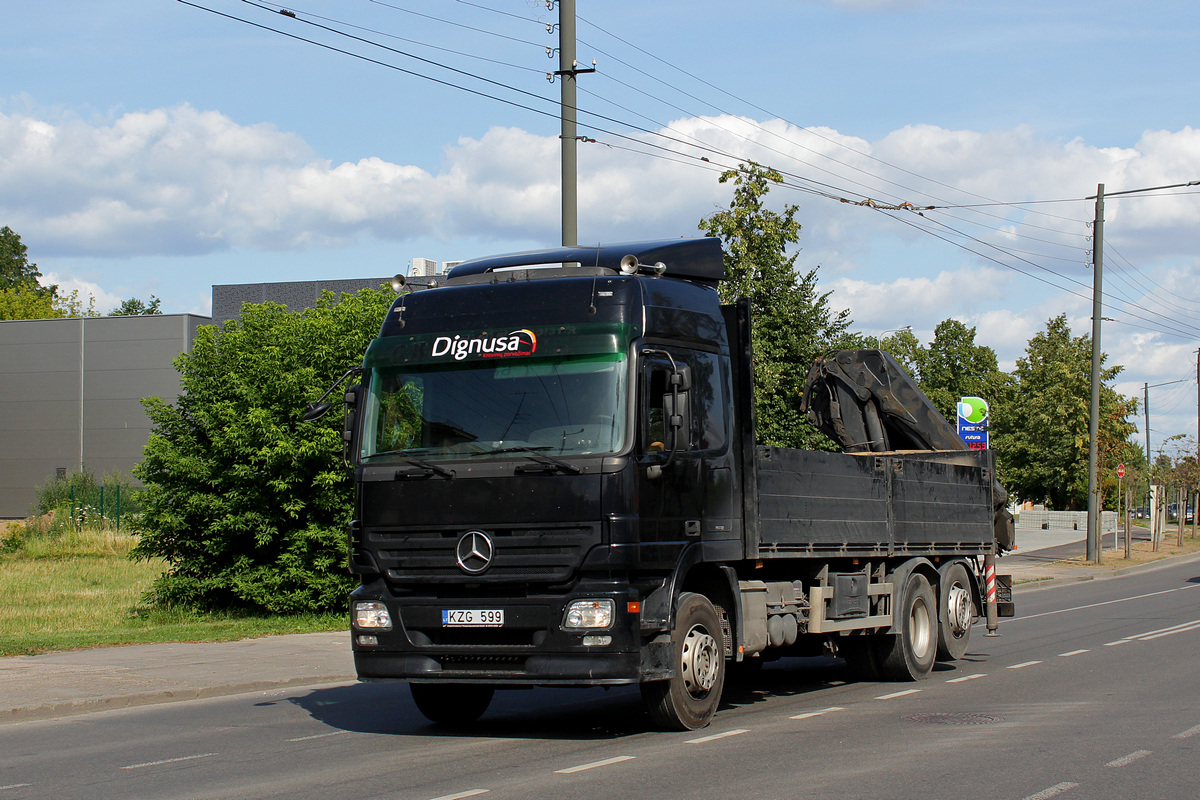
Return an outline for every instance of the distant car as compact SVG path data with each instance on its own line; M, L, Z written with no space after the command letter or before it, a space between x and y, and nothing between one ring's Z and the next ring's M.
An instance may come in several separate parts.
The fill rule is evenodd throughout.
M1135 508L1134 514L1135 518L1140 519L1144 519L1149 517L1149 508L1145 506Z

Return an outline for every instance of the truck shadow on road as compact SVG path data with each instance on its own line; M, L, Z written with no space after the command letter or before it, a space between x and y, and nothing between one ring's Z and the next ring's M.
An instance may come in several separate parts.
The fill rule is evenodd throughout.
M456 727L431 723L415 707L407 686L400 683L365 683L316 689L289 698L290 702L335 730L393 736L510 738L558 740L612 740L657 731L642 707L639 689L635 686L596 687L583 689L535 688L519 690L499 690L484 717L469 725ZM841 660L822 658L784 658L763 667L728 676L721 705L721 713L755 706L777 699L816 693L855 681Z
M583 740L610 740L648 732L652 727L641 707L637 686L578 689L535 688L516 690L499 690L483 717L470 725L450 726L429 722L415 707L407 686L400 683L363 684L315 689L304 695L289 698L290 702L303 709L315 719L335 729L392 736L511 738Z

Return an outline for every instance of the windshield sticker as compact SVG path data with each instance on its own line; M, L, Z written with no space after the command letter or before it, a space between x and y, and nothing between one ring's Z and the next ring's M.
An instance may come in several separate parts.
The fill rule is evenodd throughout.
M476 354L483 358L494 358L533 355L537 349L537 336L530 329L519 329L501 336L465 338L459 335L449 336L440 336L435 339L430 353L431 357L438 358L449 355L459 361Z

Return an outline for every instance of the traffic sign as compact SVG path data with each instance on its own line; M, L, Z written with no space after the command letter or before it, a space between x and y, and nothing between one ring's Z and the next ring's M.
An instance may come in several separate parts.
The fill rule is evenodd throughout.
M1126 472L1124 464L1119 464L1116 471L1119 478L1123 478Z

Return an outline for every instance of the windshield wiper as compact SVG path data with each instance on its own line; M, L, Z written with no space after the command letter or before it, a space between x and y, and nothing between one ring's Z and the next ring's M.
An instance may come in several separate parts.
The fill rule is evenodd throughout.
M424 470L427 470L442 477L447 479L455 477L455 472L442 466L418 459L406 458L407 463L411 464Z
M524 453L530 458L546 466L551 466L575 474L579 474L583 471L575 465L538 451L553 449L549 446L540 446L536 447L524 446L512 446L488 451L484 454L489 455L511 453Z

